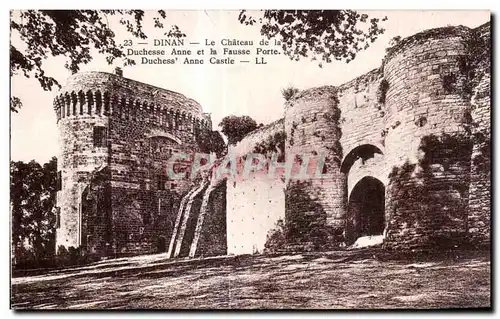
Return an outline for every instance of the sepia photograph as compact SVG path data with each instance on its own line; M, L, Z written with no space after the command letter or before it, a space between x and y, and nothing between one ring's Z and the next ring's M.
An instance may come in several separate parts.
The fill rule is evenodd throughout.
M10 309L15 310L236 310L269 309L292 310L492 310L491 173L491 100L492 14L486 10L103 10L22 10L10 10Z

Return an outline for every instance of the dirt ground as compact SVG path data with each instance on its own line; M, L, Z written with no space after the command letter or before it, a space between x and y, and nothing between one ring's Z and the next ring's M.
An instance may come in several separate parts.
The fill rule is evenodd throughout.
M365 251L361 252L339 252L278 256L233 256L188 260L167 260L164 255L155 255L115 259L77 268L53 271L42 275L12 278L11 285L11 305L13 309L248 309L292 308L297 309L369 309L408 308L463 308L490 307L490 259L488 254L446 257L415 261L390 260L375 252Z

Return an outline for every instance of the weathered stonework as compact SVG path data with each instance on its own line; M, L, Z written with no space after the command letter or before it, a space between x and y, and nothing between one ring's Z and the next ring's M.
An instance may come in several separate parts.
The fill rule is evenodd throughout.
M227 180L227 226L228 254L235 254L254 253L263 251L268 231L273 228L278 220L285 218L284 193L285 182L280 178L271 177L264 171L252 173L248 179ZM284 122L280 120L258 129L250 133L238 144L229 146L229 153L236 158L242 158L249 152L264 153L256 150L257 146L269 137L284 133Z
M476 59L466 43L474 43L476 51L486 50L490 40L490 23L473 30L461 26L428 30L404 39L389 51L381 67L338 87L324 87L302 91L286 103L284 117L286 138L287 156L325 152L332 160L326 171L332 176L324 180L292 181L284 185L285 197L282 202L258 209L265 215L275 211L274 205L285 205L285 221L291 228L298 218L303 228L294 238L289 238L290 244L301 242L305 245L314 246L315 235L310 234L311 230L328 238L321 249L350 244L359 236L383 234L385 249L431 249L440 246L451 247L466 243L488 244L490 236L490 63L488 55L473 63L467 61ZM232 201L242 201L245 195L239 192L252 182L241 181L232 192L240 196ZM242 154L248 142L246 137L236 146ZM467 70L474 67L475 78L470 80ZM253 147L246 147L246 152L251 152ZM228 220L232 213L228 208Z
M286 185L285 206L286 221L291 225L290 241L308 242L309 240L332 243L338 241L336 238L342 236L345 220L344 185L345 181L340 169L343 150L340 143L341 131L339 124L341 112L338 106L337 90L333 87L321 87L300 92L286 107L285 116L285 129L287 138L286 149L286 155L288 160L294 159L297 163L306 160L303 155L324 156L324 164L321 177L317 177L314 171L309 172L311 176L307 181L297 180L291 178ZM313 229L317 223L324 224L325 232L321 234L313 235L307 229ZM325 238L310 238L318 236ZM303 198L300 202L297 198Z
M397 128L389 130L385 142L385 155L387 163L397 169L408 163L416 165L411 173L398 175L399 183L391 181L388 186L386 205L386 219L388 223L386 238L386 247L404 246L410 249L447 242L442 238L457 238L456 243L465 235L466 229L468 174L470 155L468 148L459 154L453 151L462 146L453 143L440 145L440 150L433 150L428 154L421 148L423 138L433 135L439 138L445 134L454 135L464 133L464 117L470 106L469 102L460 92L460 88L449 93L442 81L445 75L459 72L459 58L466 54L462 41L470 35L470 30L462 27L441 29L439 33L431 30L421 36L416 35L407 39L392 51L384 64L384 75L390 85L387 95L387 122L391 123L400 122ZM423 183L433 188L426 194L423 189L418 193L411 193ZM427 172L419 160L424 156L428 157ZM454 162L447 167L444 163L448 159ZM430 175L424 177L419 172ZM417 196L423 193L427 196Z
M491 70L490 51L484 51L484 57L478 61L479 69L477 70L478 78L478 85L474 88L471 100L471 116L472 124L473 145L470 178L469 201L468 228L469 239L473 243L483 245L490 245L491 237L490 238L491 188L491 103L490 99L491 85ZM476 30L479 38L486 42L490 42L490 24L481 27Z
M212 129L210 119L196 102L180 94L133 81L118 75L96 72L73 75L54 102L60 134L61 152L58 163L62 179L62 187L58 194L58 205L60 209L60 226L57 230L57 245L83 247L86 251L103 255L113 255L147 253L166 251L181 197L190 189L192 182L188 179L168 180L165 173L170 155L180 152L189 153L198 151L196 138L200 131ZM174 170L182 171L190 167L181 163ZM105 177L98 183L94 181L96 175L103 175L106 171ZM107 202L95 200L105 197Z
M263 251L269 231L283 218L286 224L289 249L333 249L351 244L360 236L383 235L385 249L432 249L439 246L454 247L466 243L486 246L490 240L490 180L491 176L490 55L476 54L490 45L490 25L486 24L474 30L461 26L428 30L404 39L389 51L380 67L337 87L327 86L301 91L287 101L282 119L251 132L240 142L228 147L228 156L234 156L240 168L249 153L264 154L269 163L271 153L278 152L278 162L291 161L300 166L305 156L323 156L325 163L320 175L304 180L271 176L267 169L243 178L217 180L206 175L198 179L169 180L159 190L159 178L170 156L178 152L196 152L199 148L195 139L201 130L211 130L211 119L197 103L179 94L105 73L90 73L73 76L55 101L61 140L60 166L62 182L57 204L61 209L57 245L84 247L89 252L107 255L165 252L170 257L255 253ZM177 170L189 169L189 164L178 161ZM314 175L315 165L308 173Z

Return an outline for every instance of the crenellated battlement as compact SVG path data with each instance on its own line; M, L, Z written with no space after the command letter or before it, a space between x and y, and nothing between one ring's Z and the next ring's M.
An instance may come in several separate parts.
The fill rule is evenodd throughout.
M174 156L201 151L197 130L212 128L210 113L205 113L197 102L180 94L124 78L120 70L115 74L92 72L73 75L53 103L59 122L61 154L57 159L63 181L58 201L61 208L61 228L57 232L58 243L68 246L77 245L104 255L156 252L165 252L175 224L182 220L187 242L201 230L196 213L204 204L212 207L205 215L216 230L228 253L252 253L265 249L268 232L283 218L288 228L290 249L328 249L349 245L364 236L381 236L386 249L433 249L439 245L448 248L464 242L488 244L490 236L490 72L490 24L473 29L460 26L428 30L403 39L389 50L381 66L338 86L326 86L301 90L285 103L284 118L257 129L229 148L229 153L238 157L251 153L266 153L275 150L286 155L276 162L275 169L292 158L296 168L310 168L309 159L320 155L325 161L319 176L305 179L298 175L289 179L269 178L269 174L258 174L230 183L212 195L188 180L172 180L165 173L168 168L181 173L186 167L180 159L173 167L168 161ZM93 178L95 172L106 173L106 185L97 185ZM86 192L102 190L95 203Z
M180 110L175 108L161 105L148 101L122 95L113 94L109 92L93 91L76 91L62 93L55 98L54 103L54 108L58 120L76 118L82 119L90 117L109 117L134 122L141 122L171 130L177 130L195 132L199 130L211 128L210 116L205 113L200 116L196 116L189 112Z
M474 29L458 26L427 30L403 39L389 50L381 66L338 86L326 86L301 90L285 103L284 132L287 156L299 154L309 157L320 153L326 156L325 174L329 177L320 181L295 179L266 185L257 179L244 180L228 188L229 199L227 209L232 224L227 237L234 239L236 245L228 245L229 251L235 253L251 253L254 245L264 248L263 237L255 238L254 233L263 226L257 224L253 211L268 212L267 220L277 220L284 217L289 229L306 220L308 225L321 225L323 239L314 238L313 234L303 236L311 228L302 225L292 240L307 249L307 241L318 242L319 246L352 244L358 237L381 235L384 239L384 246L389 249L424 249L456 244L468 240L486 244L489 239L490 171L477 163L489 163L490 107L490 64L489 55L490 23ZM231 149L241 154L252 152L256 143L271 138L275 131L265 127L249 134ZM484 160L474 161L475 151L481 149ZM253 238L253 242L238 246L243 238ZM273 193L273 200L262 201L263 195ZM241 205L242 200L250 202L250 206ZM478 143L473 136L484 136ZM267 223L270 232L274 225ZM283 188L285 197L279 195ZM285 206L285 211L276 208Z
M170 180L166 174L172 155L178 153L189 154L199 151L199 133L212 128L210 113L203 113L201 106L195 101L181 94L124 78L119 68L114 75L97 71L72 75L54 100L54 108L57 116L60 144L58 167L61 178L61 188L58 192L58 204L61 209L60 226L57 230L57 245L83 247L92 253L104 254L129 253L136 251L157 251L158 238L168 233L171 224L170 215L176 204L175 199L190 188L190 180ZM178 163L170 169L186 169L184 164ZM100 178L94 179L95 172L104 172Z
M146 123L172 130L171 129L195 132L197 130L211 128L210 114L202 113L201 106L195 101L179 93L173 92L104 72L88 72L74 75L68 79L67 83L54 100L54 108L58 121L67 118L105 117Z

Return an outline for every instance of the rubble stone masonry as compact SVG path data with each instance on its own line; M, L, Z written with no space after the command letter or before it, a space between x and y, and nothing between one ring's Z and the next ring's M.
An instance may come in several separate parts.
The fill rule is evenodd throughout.
M475 29L460 26L428 30L403 39L389 50L380 67L339 86L327 86L299 91L285 103L282 119L251 132L239 143L229 146L228 152L241 160L246 154L278 151L282 148L281 161L292 160L298 165L304 162L304 155L325 157L322 177L303 180L278 178L270 180L267 174L253 174L250 178L234 180L228 178L221 183L172 180L162 176L168 159L177 152L194 152L198 150L197 137L200 131L211 129L211 120L198 103L180 94L127 79L120 75L97 72L78 74L72 77L55 100L61 147L58 162L62 183L58 196L60 211L57 245L78 246L102 255L134 254L163 252L168 249L177 218L188 224L179 228L183 236L173 235L179 241L180 255L200 256L262 252L268 235L279 219L285 219L288 244L299 249L329 249L350 245L358 236L383 235L385 248L394 250L433 249L440 246L453 247L466 243L484 245L490 242L491 139L490 102L490 56L490 23ZM189 169L189 163L178 162L174 169L178 172ZM186 208L178 210L183 196ZM192 190L205 188L194 196Z
M285 103L286 155L326 153L331 160L326 170L330 177L325 180L291 181L284 188L285 219L295 236L289 239L292 243L302 242L320 249L348 245L361 234L383 235L385 249L434 249L440 246L451 247L469 243L489 243L490 225L490 62L488 54L478 56L477 52L488 51L490 44L490 23L475 29L460 26L428 30L402 40L389 50L380 67L337 87L323 87L301 91ZM375 217L361 217L361 214L383 214L383 228L376 227ZM259 208L261 215L276 210L270 206ZM244 138L236 147L241 151L248 142ZM241 182L231 193L246 188L245 182ZM292 230L296 223L300 224L300 231ZM327 240L318 240L317 236L327 236ZM385 188L380 195L379 184ZM381 206L382 210L378 212L373 208ZM239 193L240 201L246 195ZM252 134L247 139L255 139Z
M167 161L171 155L179 152L190 153L198 150L196 138L201 130L210 130L211 123L208 115L203 113L198 103L180 94L130 80L118 75L98 72L73 75L54 102L60 135L61 152L58 163L62 178L62 188L58 194L58 205L60 209L60 226L57 230L57 245L82 247L89 252L105 255L138 254L164 251L171 234L180 199L192 186L191 179L169 180L166 173ZM110 203L98 205L95 200L100 196L92 193L105 190ZM179 163L173 170L179 173L190 166ZM102 174L107 171L106 178L97 179L93 176ZM108 188L96 187L100 184L108 184Z

